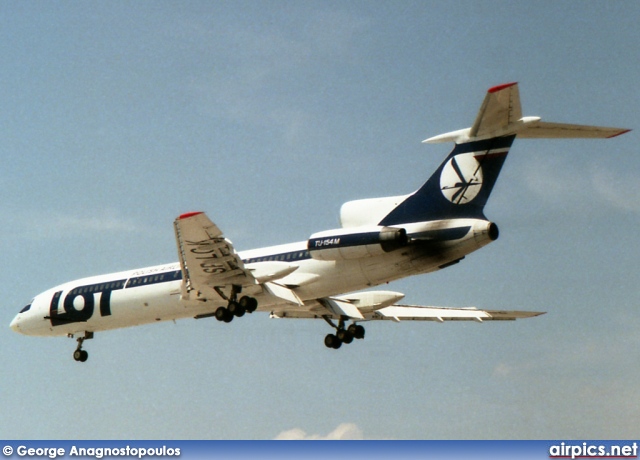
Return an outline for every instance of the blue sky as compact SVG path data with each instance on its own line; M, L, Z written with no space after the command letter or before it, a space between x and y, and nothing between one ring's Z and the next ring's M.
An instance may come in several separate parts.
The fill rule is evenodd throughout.
M341 437L375 439L475 439L638 438L640 434L640 307L637 230L640 218L638 58L640 6L637 2L501 2L11 2L0 3L0 102L0 119L3 277L0 343L0 438L272 439L278 437ZM388 288L406 293L407 303L548 311L541 318L502 324L370 323L365 340L336 352L321 343L328 330L324 321L279 321L257 314L227 325L211 320L188 320L102 333L86 344L91 359L81 366L70 358L76 343L69 339L22 337L7 327L13 317L35 294L74 278L176 261L172 221L181 212L205 210L240 250L306 239L313 232L337 227L340 204L352 199L408 193L421 186L452 146L420 144L424 138L471 125L488 87L518 80L525 114L553 121L626 127L635 131L611 140L516 140L485 212L501 229L500 239L450 269L393 283Z

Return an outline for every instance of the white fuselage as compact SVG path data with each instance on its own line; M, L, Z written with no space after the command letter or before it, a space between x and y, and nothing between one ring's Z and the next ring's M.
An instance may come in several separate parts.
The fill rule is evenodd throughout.
M181 264L173 263L82 279L59 285L40 294L13 319L11 328L26 335L57 336L99 331L183 318L209 315L226 302L221 296L219 303L183 299ZM438 221L407 225L408 233L412 243L400 249L378 255L336 260L318 260L310 255L307 241L241 252L240 257L248 270L270 261L286 262L299 268L277 280L278 284L291 288L302 301L328 297L359 290L416 274L434 271L449 265L490 242L489 221L474 219L453 219L446 221ZM267 293L259 284L248 289L249 293L257 298L260 311L273 311L283 301ZM422 233L448 229L461 230L459 237L445 241L426 241L419 238ZM67 320L71 312L74 320Z

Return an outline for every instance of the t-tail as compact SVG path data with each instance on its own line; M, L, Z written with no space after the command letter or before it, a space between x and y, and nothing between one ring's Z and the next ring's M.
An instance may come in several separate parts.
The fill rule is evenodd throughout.
M407 196L345 203L341 212L344 226L351 226L373 218L379 221L378 225L387 227L404 224L446 219L463 218L485 219L483 209L487 202L512 144L515 138L611 138L630 131L626 129L544 122L538 117L523 117L517 83L509 83L489 89L473 125L469 128L450 132L426 139L424 143L438 143L452 141L456 144L453 150L426 183L419 190ZM370 213L366 218L362 212L366 201Z

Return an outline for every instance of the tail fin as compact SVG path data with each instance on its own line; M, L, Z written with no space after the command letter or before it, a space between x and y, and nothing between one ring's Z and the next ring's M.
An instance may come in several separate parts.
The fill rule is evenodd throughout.
M544 122L538 117L523 117L517 83L509 83L489 89L472 127L443 134L427 139L424 143L456 142L454 149L426 183L383 218L379 225L385 226L450 218L484 218L483 210L514 140L518 136L524 138L611 138L630 131L626 129Z

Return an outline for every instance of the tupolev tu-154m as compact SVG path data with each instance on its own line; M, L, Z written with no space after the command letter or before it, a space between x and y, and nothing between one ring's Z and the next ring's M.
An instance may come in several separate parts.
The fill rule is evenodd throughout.
M397 292L365 289L409 276L433 272L450 266L498 238L498 226L485 217L483 210L515 138L610 138L625 133L627 129L544 122L538 117L523 117L517 83L509 83L489 89L472 126L426 139L426 143L455 142L453 150L418 191L406 195L350 201L342 205L340 213L341 228L312 234L306 241L240 252L215 224L201 211L181 214L173 223L179 261L175 263L81 279L57 286L38 295L16 315L9 327L24 335L77 337L77 347L73 354L75 361L85 362L89 354L82 347L96 332L169 320L213 317L225 323L257 311L270 312L271 318L313 318L325 320L334 330L323 339L326 346L335 349L365 336L364 322L375 320L421 320L442 322L452 320L513 320L539 316L542 312L490 310L409 305L398 304L405 295Z

